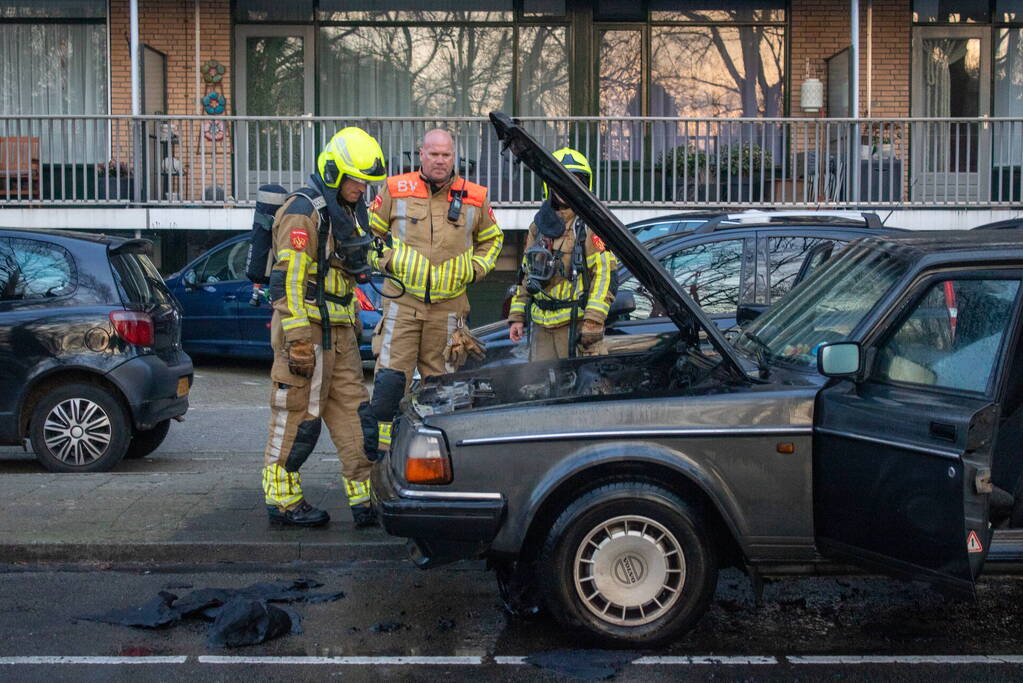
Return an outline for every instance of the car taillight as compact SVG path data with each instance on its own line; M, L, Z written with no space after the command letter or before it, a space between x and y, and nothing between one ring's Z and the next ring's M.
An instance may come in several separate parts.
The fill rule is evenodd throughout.
M109 317L117 335L130 344L141 346L152 346L154 342L154 327L152 319L149 314L142 312L123 310L110 312Z
M365 293L361 289L357 288L355 290L355 295L359 303L362 310L367 311L374 311L376 309Z
M444 484L452 482L452 472L450 460L442 432L434 430L420 429L413 434L410 441L405 460L405 478L407 482L421 484Z

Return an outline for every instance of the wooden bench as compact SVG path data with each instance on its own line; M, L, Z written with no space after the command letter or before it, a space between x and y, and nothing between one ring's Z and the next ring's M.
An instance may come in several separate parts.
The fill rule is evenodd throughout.
M38 137L20 136L16 137L0 137L0 196L10 200L39 198L41 194L40 179L40 141Z

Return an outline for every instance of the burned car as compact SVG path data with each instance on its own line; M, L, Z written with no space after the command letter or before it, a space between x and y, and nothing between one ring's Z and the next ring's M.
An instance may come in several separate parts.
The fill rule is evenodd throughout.
M629 352L467 371L424 380L404 403L389 456L375 465L373 484L384 527L390 534L410 538L413 560L424 568L463 558L485 557L496 570L504 598L512 607L529 607L534 596L559 620L620 644L645 645L671 640L695 625L713 597L719 566L742 566L754 580L779 568L837 561L931 582L955 594L971 596L997 529L1010 529L999 550L1006 558L1021 547L1010 545L1023 518L1018 432L1023 426L1023 349L1019 342L1023 241L1013 233L910 233L861 239L824 265L730 342L614 216L511 119L494 114L494 126L512 152L559 192L660 301L678 329Z

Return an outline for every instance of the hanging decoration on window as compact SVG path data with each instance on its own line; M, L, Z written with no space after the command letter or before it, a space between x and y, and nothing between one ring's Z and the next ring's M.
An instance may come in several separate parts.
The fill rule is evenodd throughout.
M205 83L210 84L220 83L225 73L225 67L219 61L211 59L204 63L201 68L202 77Z
M224 113L226 106L226 97L221 93L213 89L203 97L202 102L205 112L210 115L216 115Z

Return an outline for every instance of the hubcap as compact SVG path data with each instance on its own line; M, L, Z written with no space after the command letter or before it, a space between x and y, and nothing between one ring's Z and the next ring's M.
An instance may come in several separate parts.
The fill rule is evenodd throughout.
M86 465L96 460L104 454L111 440L111 426L108 415L99 405L87 399L73 398L61 402L52 409L44 421L43 434L45 443L49 451L60 460L70 465Z
M577 550L574 566L574 580L577 593L588 610L605 622L623 626L638 626L655 620L672 607L679 598L686 574L685 560L680 544L669 530L652 519L635 515L626 515L613 518L594 527L586 536Z

